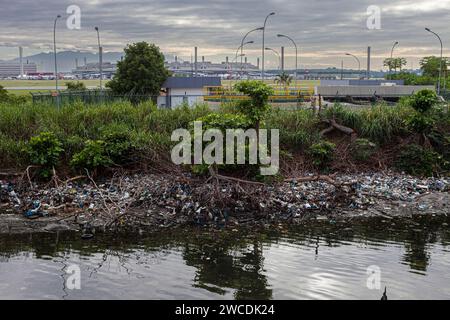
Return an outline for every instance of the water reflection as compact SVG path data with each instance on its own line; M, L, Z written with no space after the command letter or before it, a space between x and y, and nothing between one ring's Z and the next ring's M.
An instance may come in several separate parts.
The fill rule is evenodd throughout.
M412 220L400 219L345 223L327 222L294 227L288 229L278 228L269 231L209 232L190 230L167 231L142 237L136 235L116 236L99 236L89 241L82 240L75 233L41 234L0 236L0 298L43 297L60 298L213 298L255 299L300 298L373 298L364 286L365 268L374 263L388 270L387 281L398 292L397 297L415 297L411 289L417 285L418 277L430 277L429 286L436 286L438 290L424 290L428 295L450 294L449 289L442 288L449 279L446 271L450 264L447 247L450 242L449 219L419 217ZM81 293L70 292L65 286L67 266L73 263L81 264L86 276L84 284L89 288ZM11 276L15 270L24 270L26 265L42 274L35 277L27 276L26 291L9 291L18 284L20 275ZM430 271L430 264L434 264L434 271ZM406 273L402 266L407 266Z

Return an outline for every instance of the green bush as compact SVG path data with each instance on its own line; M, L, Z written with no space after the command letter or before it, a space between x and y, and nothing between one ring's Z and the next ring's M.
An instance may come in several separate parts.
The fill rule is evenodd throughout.
M113 162L107 153L104 141L100 140L88 140L85 145L82 151L74 155L71 161L71 166L77 169L87 169L94 170L103 167L107 167L113 164Z
M51 132L43 132L38 135L31 138L27 146L28 153L30 161L33 165L37 165L41 167L40 171L40 175L45 178L49 177L53 168L58 164L61 154L65 150L62 148L62 144L56 136Z
M83 91L88 90L83 82L75 81L77 82L66 82L65 84L66 86L68 91Z
M424 148L420 146L415 144L410 144L412 145L407 145L402 148L396 160L396 167L401 170L413 175L424 176L431 176L440 170L443 163L443 159L442 156L432 150Z
M321 141L321 142L314 144L308 148L308 154L312 159L313 165L320 169L326 169L329 164L333 159L334 152L336 145L330 142L326 141Z
M438 101L437 96L435 92L431 90L426 89L417 92L411 97L410 102L412 108L421 113L424 113L430 110L437 102Z
M112 124L103 128L102 127L101 139L105 144L105 148L106 152L112 161L117 164L123 164L126 160L130 159L131 155L134 150L134 146L131 137L131 133L127 126L122 124Z
M357 139L352 143L351 148L351 154L353 158L354 159L358 161L367 161L375 152L377 148L377 145L373 143L369 140L368 139L360 138L361 139Z

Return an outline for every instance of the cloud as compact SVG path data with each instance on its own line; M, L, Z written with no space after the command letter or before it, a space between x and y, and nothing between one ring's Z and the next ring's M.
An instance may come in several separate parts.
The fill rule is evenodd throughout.
M276 37L277 33L288 34L297 41L301 49L300 63L309 67L329 65L338 67L343 58L350 68L353 61L342 54L349 51L363 58L368 45L372 46L375 68L381 68L383 58L388 55L393 42L400 41L400 45L395 52L402 54L417 65L418 53L425 55L438 54L437 40L423 30L427 26L440 34L445 42L450 36L447 25L450 15L450 0L417 0L413 1L397 0L323 0L319 1L303 0L201 0L119 0L42 0L34 2L27 0L0 0L2 16L0 20L0 58L7 58L14 53L5 47L23 46L30 52L52 50L53 30L53 20L57 14L65 15L68 5L77 4L81 9L81 30L70 30L66 28L64 19L58 22L57 37L58 49L96 50L97 42L94 26L100 26L102 41L106 51L119 51L128 43L142 40L156 43L167 53L176 54L188 60L195 46L199 47L200 54L212 60L220 60L233 55L240 43L242 36L249 30L261 26L267 13L275 11L276 15L269 19L266 35L267 45L276 48L286 45L287 67L294 62L294 55L290 43ZM382 29L369 31L366 26L367 8L371 5L380 6ZM249 36L256 43L246 48L250 61L254 61L261 53L261 32ZM268 64L273 67L277 65L277 59L269 58Z

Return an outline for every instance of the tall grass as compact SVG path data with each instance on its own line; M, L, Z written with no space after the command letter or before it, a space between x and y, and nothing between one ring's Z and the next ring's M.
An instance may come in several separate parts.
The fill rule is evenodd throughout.
M396 106L388 106L383 104L379 104L368 108L363 108L359 110L354 110L342 107L344 106L337 104L326 111L326 116L329 118L334 118L340 123L346 126L353 128L361 137L366 138L376 143L381 144L391 141L394 136L400 135L408 132L407 122L408 116L414 111L409 106L400 104Z

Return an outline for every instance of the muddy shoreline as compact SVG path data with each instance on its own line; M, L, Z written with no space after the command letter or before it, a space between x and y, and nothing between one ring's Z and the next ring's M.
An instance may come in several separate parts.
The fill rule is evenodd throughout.
M304 182L292 181L262 186L235 182L217 182L209 180L199 180L188 175L139 175L118 177L94 183L88 179L68 182L52 186L39 185L17 180L0 180L0 234L16 234L67 231L78 231L87 238L98 233L107 233L126 231L142 233L193 225L200 228L236 230L241 227L270 228L275 225L298 224L320 221L332 223L380 217L388 221L399 217L407 219L419 215L445 216L449 213L450 199L450 178L422 179L396 173L364 173L360 174L338 174L330 181L316 180Z

